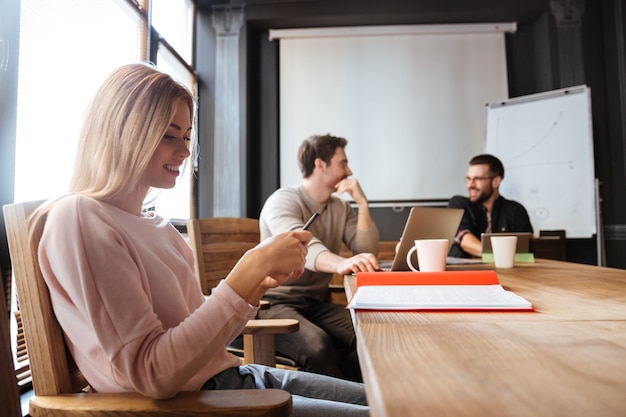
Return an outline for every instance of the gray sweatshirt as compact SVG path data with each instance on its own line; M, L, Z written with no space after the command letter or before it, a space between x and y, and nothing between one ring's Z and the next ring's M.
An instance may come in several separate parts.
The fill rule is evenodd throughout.
M309 197L303 187L299 186L285 187L274 192L267 200L260 214L260 228L261 240L286 231L299 230L315 211L322 215L309 230L313 233L313 238L309 244L304 273L297 280L290 279L280 286L269 290L267 295L294 298L306 296L318 300L324 300L328 292L328 285L333 274L315 271L315 260L320 253L327 250L339 255L342 242L355 254L364 252L377 254L379 249L379 233L375 223L367 230L357 230L357 216L348 202L335 195L331 195L330 199L324 204L319 204Z

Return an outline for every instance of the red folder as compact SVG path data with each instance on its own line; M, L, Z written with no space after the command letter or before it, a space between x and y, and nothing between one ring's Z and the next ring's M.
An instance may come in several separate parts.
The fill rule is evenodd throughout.
M360 310L405 311L533 311L532 303L501 287L496 271L490 270L475 271L411 272L360 272L356 274L356 290L347 307ZM399 289L400 285L407 288ZM377 286L381 289L371 288Z
M453 271L431 272L408 272L402 271L382 272L358 272L356 275L356 286L389 285L484 285L499 284L499 280L495 271L491 270L482 270L480 271Z

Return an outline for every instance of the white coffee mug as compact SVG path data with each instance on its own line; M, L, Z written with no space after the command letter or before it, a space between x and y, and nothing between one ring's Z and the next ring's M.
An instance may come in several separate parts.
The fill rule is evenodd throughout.
M514 266L515 255L517 243L517 236L491 236L491 242L495 265L496 268L510 268Z
M415 272L436 272L445 271L447 254L449 249L449 243L448 239L422 239L414 241L415 246L412 247L407 254L406 261L410 269ZM411 260L411 256L414 251L417 251L417 258L419 266L419 270L412 265Z

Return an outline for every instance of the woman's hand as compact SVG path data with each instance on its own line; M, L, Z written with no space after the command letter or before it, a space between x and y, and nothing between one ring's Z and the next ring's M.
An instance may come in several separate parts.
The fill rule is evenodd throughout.
M307 246L312 237L311 233L307 231L294 231L280 234L266 240L254 249L262 252L262 258L267 264L267 276L262 285L272 288L283 283L289 278L298 278L304 271L304 266L306 259L307 251Z
M308 244L312 237L311 233L307 231L292 231L277 235L265 240L245 254L233 269L226 279L229 285L243 298L253 305L257 305L259 300L269 288L275 287L283 283L289 278L297 278L303 273Z

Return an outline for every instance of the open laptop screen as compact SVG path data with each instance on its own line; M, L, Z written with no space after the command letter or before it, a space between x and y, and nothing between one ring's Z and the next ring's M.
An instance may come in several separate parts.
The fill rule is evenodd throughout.
M390 269L393 271L406 271L410 270L406 262L406 257L408 252L414 245L414 240L423 239L448 239L450 245L452 244L463 214L463 209L448 208L440 207L427 207L417 206L411 208L403 233L400 239L399 245ZM413 259L413 264L418 266L417 259Z

